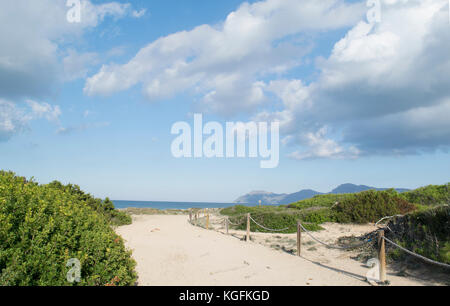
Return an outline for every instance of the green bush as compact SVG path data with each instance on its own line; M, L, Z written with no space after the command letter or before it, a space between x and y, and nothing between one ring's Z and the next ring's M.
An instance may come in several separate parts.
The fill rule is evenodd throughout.
M321 224L328 222L335 222L337 221L334 213L331 209L327 208L319 209L321 208L317 209L308 209L301 212L301 215L300 219L304 222L308 223Z
M241 230L246 230L246 214L250 213L253 219L260 224L267 228L279 230L287 228L287 230L281 231L276 231L279 233L293 233L297 232L297 221L301 221L306 229L313 231L321 230L324 229L318 225L322 223L333 221L329 209L319 210L314 209L299 211L301 210L277 206L250 207L238 205L221 210L221 214L229 216L231 222L239 225L235 228ZM251 232L273 232L263 229L252 221L250 221Z
M444 185L430 185L425 187L419 188L415 190L404 193L402 195L405 199L411 203L419 204L429 206L434 206L450 204L450 183Z
M57 181L54 181L46 186L69 193L75 197L81 202L83 202L99 213L105 216L105 218L111 222L111 225L118 226L131 224L132 222L131 216L124 212L115 209L113 202L108 198L103 201L83 192L78 185L69 184L65 185Z
M82 285L132 285L136 282L135 263L131 256L131 252L126 250L122 238L114 232L105 214L100 213L89 204L90 198L81 199L84 195L80 192L73 192L77 188L55 188L54 184L46 185L40 185L21 177L17 177L13 173L0 171L0 285L29 286ZM65 279L70 268L65 265L72 258L77 258L81 263L81 282L72 284Z
M225 208L220 211L222 215L233 216L240 215L249 213L253 214L254 213L259 213L263 212L267 213L286 212L290 212L295 213L296 211L295 210L280 206L263 206L259 207L259 206L250 207L250 206L237 205L231 207Z
M376 222L385 216L389 216L411 212L417 209L416 206L408 202L394 191L390 190L386 191L375 191L371 190L355 194L350 198L345 199L337 205L332 208L336 221L340 223L352 223L363 224L371 222Z
M354 194L328 194L324 195L317 195L311 199L307 199L288 205L289 208L301 209L305 209L315 207L331 207L337 203L350 198L354 197Z
M449 205L438 207L425 211L421 211L406 215L405 217L393 219L388 225L392 232L387 232L387 237L402 246L412 251L431 259L445 263L450 264L450 206ZM403 252L391 247L388 243L389 249L389 254L398 259L407 255Z

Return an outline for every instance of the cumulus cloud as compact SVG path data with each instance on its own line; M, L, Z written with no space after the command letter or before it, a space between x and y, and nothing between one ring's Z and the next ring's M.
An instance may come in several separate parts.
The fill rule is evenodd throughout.
M73 49L69 49L67 52L67 56L63 58L64 79L70 81L86 77L89 71L90 67L94 66L100 62L100 58L98 54L94 52L90 52L80 53Z
M49 121L58 121L61 114L62 113L59 106L53 106L47 103L41 103L31 100L27 100L26 102L29 106L31 109L32 117L35 118L45 118Z
M108 17L116 19L134 15L131 5L126 3L110 2L97 5L88 0L81 0L81 19L79 23L68 23L67 14L70 8L66 6L66 0L42 0L38 1L16 0L16 1L0 1L0 19L5 26L0 27L0 141L4 141L17 134L29 129L29 122L41 118L49 121L58 122L61 111L59 107L37 102L51 95L56 87L63 82L85 77L89 71L88 67L99 63L99 56L92 52L78 52L75 48L75 41L82 36L86 30L97 26Z
M269 88L283 104L282 109L275 112L264 112L256 116L280 120L284 133L291 135L297 145L306 148L306 153L294 153L293 157L300 159L307 158L327 158L335 156L359 156L379 154L398 155L447 150L450 144L450 127L445 119L450 116L450 78L444 77L450 73L450 48L448 14L448 1L422 0L396 1L384 4L380 23L370 24L363 20L358 23L340 40L336 43L329 58L319 61L320 74L317 80L305 86L301 80L288 80L273 82ZM334 131L332 138L325 138L323 125Z
M5 26L0 27L0 97L12 100L25 97L39 99L49 94L57 83L67 76L61 68L72 69L78 65L80 60L85 61L91 54L80 55L74 64L75 54L70 52L62 66L59 55L62 50L61 46L77 39L87 29L95 27L107 17L120 18L131 16L132 12L130 4L124 4L113 2L96 5L87 0L82 0L81 23L68 23L67 16L68 8L65 0L43 0L37 1L17 0L0 2L0 19ZM67 79L72 79L79 76L75 75Z
M354 159L359 157L360 152L356 147L352 146L347 148L340 145L334 140L327 137L328 128L326 126L321 128L315 132L311 132L300 134L301 142L307 149L303 151L296 151L290 154L290 158L291 157L298 160L313 159L317 158L340 159Z
M4 141L10 139L14 135L21 132L26 129L26 125L29 120L29 117L25 115L23 111L19 109L12 103L4 100L0 100L0 141Z
M380 23L369 24L364 16L367 11L365 1L350 4L340 0L266 0L251 4L245 3L229 15L222 23L214 25L201 25L190 30L178 32L150 42L125 64L105 64L85 81L84 93L88 95L109 95L141 85L143 94L150 101L170 98L181 93L189 93L195 98L197 109L230 116L240 112L250 112L255 120L280 121L284 145L294 148L291 157L298 159L325 158L350 158L378 154L415 154L449 149L450 143L450 127L447 119L450 114L450 80L447 76L450 71L450 48L448 16L448 0L383 1ZM306 38L311 34L349 27L348 32L336 42L329 57L316 59L315 67L318 72L314 79L289 78L287 73L295 68L301 70L304 58L314 47L314 41Z
M29 129L29 123L33 120L37 120L42 118L58 124L61 113L59 106L53 106L45 102L41 103L27 99L26 106L18 106L14 103L6 100L0 99L0 142L8 140L15 135L23 132Z
M228 114L251 109L265 102L261 80L267 76L280 74L301 64L302 56L310 51L312 45L298 38L305 34L351 26L364 15L365 5L361 3L349 4L339 0L325 0L321 1L307 0L266 0L250 4L244 3L235 11L229 14L225 21L217 25L201 25L189 31L183 31L166 36L152 42L143 48L128 63L121 65L115 64L105 65L94 75L88 78L84 90L87 95L110 95L116 92L123 91L137 85L142 85L143 94L150 100L166 99L187 91L198 97L198 105L204 110Z

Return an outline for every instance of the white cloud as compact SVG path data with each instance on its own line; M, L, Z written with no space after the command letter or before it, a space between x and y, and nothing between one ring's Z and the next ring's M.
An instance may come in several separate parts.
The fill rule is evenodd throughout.
M150 100L169 98L187 91L199 97L196 104L202 110L232 115L240 111L258 111L253 120L279 120L286 145L300 147L292 154L292 158L348 158L376 154L414 154L424 151L446 150L450 145L450 128L445 121L430 118L449 118L450 78L444 77L450 73L450 41L448 37L448 0L417 0L384 2L380 24L368 24L362 16L366 12L365 1L351 5L338 1L266 0L242 6L230 14L223 23L214 26L204 25L158 39L140 50L134 58L124 65L111 64L103 66L98 73L87 79L84 90L87 95L109 95L141 84L145 96ZM280 79L285 73L302 64L303 56L312 50L309 41L300 39L304 33L341 28L347 26L352 27L345 36L336 43L329 57L316 62L319 73L315 81L308 83L300 79Z
M19 107L14 103L6 100L0 99L0 141L4 141L8 140L15 135L19 134L29 129L29 123L34 120L40 119L42 118L58 124L61 113L59 106L53 106L46 103L40 103L35 101L29 100L25 104L29 107Z
M94 128L102 128L110 126L111 122L97 122L95 123L87 123L73 126L65 127L60 127L57 131L56 133L60 135L68 135L77 132L79 132Z
M140 50L133 59L123 65L112 64L103 66L98 73L87 80L84 90L87 95L108 95L128 89L139 84L143 86L144 95L150 100L170 98L177 94L188 91L192 94L201 96L198 104L204 110L232 114L238 111L247 111L265 102L264 93L261 89L261 79L270 75L282 73L301 64L301 56L310 51L310 44L298 39L299 36L325 30L335 29L353 25L364 13L365 5L361 3L348 4L340 0L325 0L321 1L309 0L267 0L250 4L244 3L235 11L229 14L224 22L215 26L201 25L189 31L178 32L156 40Z
M21 109L17 109L14 103L6 101L0 99L0 141L4 141L7 140L14 135L23 131L26 129L26 125L29 120L29 117L25 115Z
M134 16L134 11L131 10L131 4L127 3L111 2L106 3L97 5L88 0L82 0L81 19L81 23L84 26L96 27L100 23L108 16L110 16L116 19L122 18L128 15Z
M146 13L147 10L146 9L142 9L138 11L134 10L132 13L132 16L135 18L139 18L143 17Z
M332 139L326 137L328 132L328 128L326 126L321 128L316 132L312 132L306 133L301 135L302 140L302 144L308 149L304 151L296 151L290 154L290 157L299 160L322 158L341 159L354 159L359 157L360 152L356 147L352 146L345 148Z
M68 23L67 18L67 13L70 8L66 6L66 0L42 0L36 1L22 0L0 1L0 19L5 26L0 27L0 39L1 43L0 54L0 97L12 100L25 97L39 99L49 95L57 84L66 79L66 75L61 67L72 69L76 67L61 64L59 54L65 54L63 45L69 45L79 39L85 30L95 27L107 17L120 18L131 16L131 4L123 4L116 2L112 2L96 5L87 0L82 0L81 23ZM66 60L70 62L74 60L74 50ZM74 71L70 71L72 76Z
M87 0L82 0L81 23L70 23L67 19L67 13L70 8L66 6L66 0L42 0L36 1L22 0L0 1L0 19L4 26L0 27L0 110L0 141L5 140L29 128L30 121L41 118L58 123L61 112L59 106L35 102L51 96L57 86L64 82L84 77L89 71L90 66L98 64L100 59L96 53L88 52L78 52L75 47L85 31L97 26L108 17L116 19L132 16L133 11L129 3L109 2L97 5Z
M65 78L66 80L70 81L86 77L89 71L90 67L97 65L100 61L99 55L94 52L88 52L80 54L74 49L69 49L67 56L63 58L63 66Z
M293 158L335 158L335 156L350 158L357 156L380 154L415 154L426 151L447 150L450 145L450 127L444 118L450 117L450 79L445 76L450 74L450 48L448 14L448 0L411 0L383 6L381 24L368 24L364 21L359 21L342 39L336 43L329 58L319 61L320 73L317 80L307 85L300 80L288 80L272 82L268 89L276 95L284 106L275 112L263 112L257 116L281 120L285 136L292 136L293 142L304 149L292 154ZM328 138L319 130L325 125L335 132Z
M31 100L27 100L26 102L31 109L31 117L34 118L45 118L49 121L58 121L61 114L61 111L59 106L53 106L47 103L41 103Z
M283 103L286 108L291 109L307 109L311 107L311 101L309 95L309 90L307 86L305 86L301 80L279 80L275 81L271 81L269 86L267 90L274 93Z

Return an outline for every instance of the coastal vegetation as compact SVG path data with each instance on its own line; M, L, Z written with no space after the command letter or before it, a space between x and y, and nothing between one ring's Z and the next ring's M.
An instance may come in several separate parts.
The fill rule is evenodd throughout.
M246 214L250 213L254 220L267 228L276 229L286 229L279 233L293 233L297 231L296 222L300 221L309 231L322 230L321 224L329 222L359 224L374 223L387 216L394 216L387 226L390 230L386 231L386 236L396 243L418 254L439 262L450 264L450 202L450 184L436 186L432 185L401 193L393 189L381 191L372 190L351 194L330 194L320 195L288 205L255 207L237 206L222 209L221 214L228 216L233 224L237 224L236 229L246 230ZM402 251L387 244L387 254L390 259L396 261L405 259L408 255ZM258 226L252 220L251 225L251 231L260 232L271 232Z
M409 213L418 209L416 205L410 203L402 197L395 190L379 191L371 190L355 194L335 195L319 195L311 199L305 200L286 206L270 206L256 207L236 206L228 208L222 210L221 213L230 217L230 222L240 224L239 229L244 229L245 224L241 224L246 213L250 213L255 221L271 229L287 229L281 232L289 233L293 233L297 231L297 221L301 221L308 230L319 230L323 228L319 225L327 222L350 223L362 224L372 222L376 222L380 219L386 216ZM255 224L252 227L252 221L251 226L252 230L264 232L265 230Z
M411 203L419 204L425 206L436 206L448 204L450 203L450 183L443 185L431 185L407 192L402 194L405 199Z
M91 285L132 285L136 282L135 264L130 251L126 250L123 239L114 232L112 225L124 224L131 221L128 216L115 210L112 202L107 199L103 201L96 199L80 190L76 185L63 185L57 182L46 185L42 185L9 172L0 171L0 285L18 286ZM71 268L68 264L72 258L80 262L80 282L69 283L67 276Z
M274 206L250 207L239 205L223 209L220 214L229 216L232 223L239 224L238 229L243 229L246 225L242 224L246 214L250 213L255 221L271 229L287 229L281 232L290 233L296 232L296 221L301 221L308 230L320 230L323 223L329 222L362 224L367 223L374 223L386 216L402 215L418 211L424 211L442 204L450 203L450 184L440 186L428 186L404 193L400 193L393 189L380 191L372 190L349 194L328 194L320 195L288 205ZM251 231L266 231L252 222L251 222Z
M118 226L131 224L132 220L130 215L122 211L116 210L112 201L108 198L102 201L101 199L94 198L93 196L82 191L78 185L68 184L69 185L64 185L58 181L54 181L47 185L50 188L56 189L65 193L68 193L74 196L77 200L86 204L98 213L102 215L114 226Z
M436 261L450 264L450 206L446 205L436 207L426 210L413 213L400 218L395 218L387 225L392 231L387 233L388 238L400 245L421 255ZM406 255L405 253L396 248L392 248L388 244L388 253L394 259L403 259Z

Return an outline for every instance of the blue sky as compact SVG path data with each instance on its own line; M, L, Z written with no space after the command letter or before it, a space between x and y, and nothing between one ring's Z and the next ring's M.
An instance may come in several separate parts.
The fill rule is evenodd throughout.
M56 179L66 183L75 183L96 196L127 200L194 201L228 202L252 190L286 193L308 188L326 192L340 184L349 182L374 186L414 188L425 185L447 183L450 164L448 150L450 143L450 79L442 77L450 72L448 1L408 1L381 5L381 22L371 23L366 16L369 9L364 1L310 0L220 1L193 0L147 1L84 1L80 24L68 24L66 1L33 1L19 0L0 9L0 19L18 34L14 37L0 29L0 128L1 168L45 183ZM171 126L178 121L192 121L193 112L202 113L205 121L279 121L281 125L280 163L276 169L259 169L259 159L175 159L169 150L175 136L170 134Z

